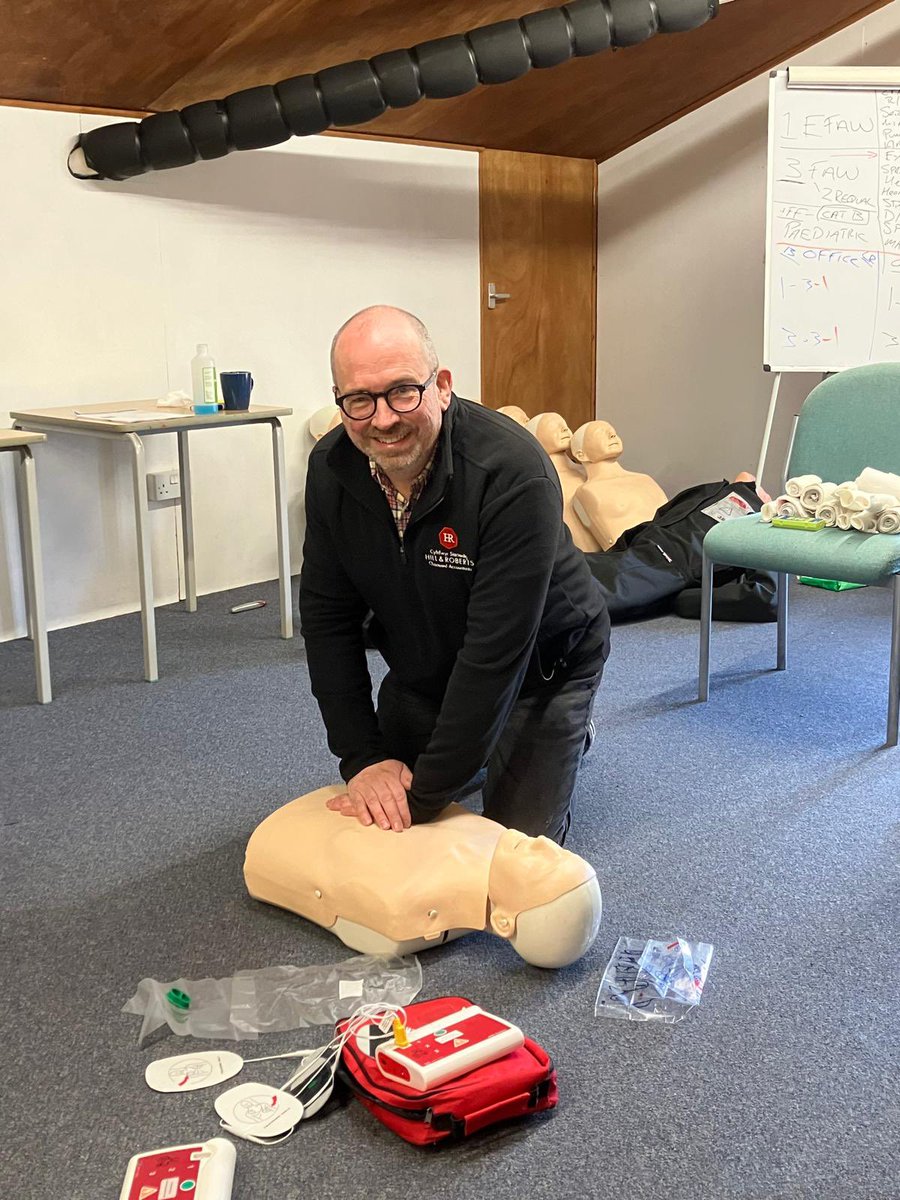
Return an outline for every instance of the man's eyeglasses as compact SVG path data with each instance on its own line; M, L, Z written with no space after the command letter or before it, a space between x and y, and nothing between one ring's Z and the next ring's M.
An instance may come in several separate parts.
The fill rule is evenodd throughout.
M383 393L375 393L367 391L356 391L335 397L335 402L351 420L363 420L372 417L376 411L378 399L383 398L393 411L403 414L411 412L420 406L424 393L437 377L437 368L423 384L409 383L396 384Z

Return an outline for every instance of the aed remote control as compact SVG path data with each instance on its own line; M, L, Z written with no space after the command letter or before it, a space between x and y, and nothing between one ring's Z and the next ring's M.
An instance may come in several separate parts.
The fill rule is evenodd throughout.
M376 1061L384 1074L401 1081L413 1090L424 1092L485 1064L500 1058L524 1044L524 1035L518 1027L471 1004L426 1026L407 1029L409 1044L404 1047L393 1041L380 1045L376 1051Z
M169 1147L135 1155L130 1159L119 1200L230 1200L231 1196L236 1157L235 1146L224 1138L216 1137L207 1141Z

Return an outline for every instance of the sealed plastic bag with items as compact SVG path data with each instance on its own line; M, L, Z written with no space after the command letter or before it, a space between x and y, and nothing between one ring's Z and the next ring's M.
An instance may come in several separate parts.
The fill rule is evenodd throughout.
M713 951L711 944L678 938L663 940L632 938L621 936L604 972L595 1003L594 1016L603 1015L639 1021L658 1021L671 1024L682 1020L700 1001Z
M237 972L232 978L192 980L181 978L166 983L147 978L140 981L137 991L121 1011L144 1016L138 1041L166 1023L175 1034L230 1040L254 1039L261 1033L285 1031L313 1025L331 1024L347 1016L362 1003L405 1005L419 993L422 983L421 967L416 957L361 955L336 963L300 967L289 965Z

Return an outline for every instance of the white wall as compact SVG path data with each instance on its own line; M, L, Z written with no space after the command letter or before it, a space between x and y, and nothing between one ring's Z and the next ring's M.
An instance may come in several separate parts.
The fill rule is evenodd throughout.
M256 380L253 402L293 406L286 428L292 563L298 567L302 532L308 414L331 400L327 352L334 329L353 311L372 302L398 303L423 317L461 393L477 399L480 387L477 153L336 138L310 138L118 184L77 182L66 173L65 157L80 128L104 123L101 118L0 107L0 155L6 180L0 199L0 388L0 426L8 425L10 410L150 398L190 385L189 362L197 342L207 341L220 369L251 369ZM51 628L138 609L138 592L129 465L123 448L91 439L54 435L36 451L48 621ZM277 575L269 430L260 428L207 431L191 437L198 589L202 594ZM0 456L0 640L25 633L10 455ZM178 509L169 503L151 512L157 602L170 603L179 595ZM148 471L178 465L174 434L147 437Z
M599 167L598 362L598 415L613 422L624 439L623 466L652 474L670 495L684 486L756 466L773 379L762 370L768 73L679 120ZM822 65L888 65L900 62L900 2L890 5L789 61ZM779 488L793 414L821 376L785 375L782 382L778 420L764 476L771 490Z
M208 341L221 369L249 368L256 378L255 402L292 405L286 425L293 566L299 564L308 415L329 399L327 351L333 329L354 309L378 301L401 304L424 317L463 394L478 397L480 373L477 154L337 138L311 138L120 184L89 184L70 179L64 157L78 131L102 119L0 107L0 153L7 183L0 197L0 387L0 426L13 409L148 398L189 385L188 363L197 341ZM614 421L625 440L624 466L654 474L670 494L685 485L755 465L772 384L762 367L767 74L691 114L599 167L598 415ZM37 451L48 617L55 628L138 608L129 467L121 448L57 434ZM268 430L205 432L193 439L198 583L204 593L276 575ZM826 65L900 62L900 0L792 60ZM24 616L10 455L0 458L0 639L24 634ZM180 590L177 508L168 504L151 513L157 602L176 600ZM792 416L817 376L786 376L766 481L777 488ZM148 470L176 465L174 434L148 438Z

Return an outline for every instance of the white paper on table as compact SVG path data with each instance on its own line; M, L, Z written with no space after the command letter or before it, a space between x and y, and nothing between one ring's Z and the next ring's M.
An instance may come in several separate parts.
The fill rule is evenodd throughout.
M124 410L101 412L75 410L74 415L80 419L92 420L104 422L123 423L141 423L152 420L171 419L177 414L173 412L161 412L157 409L152 410Z

